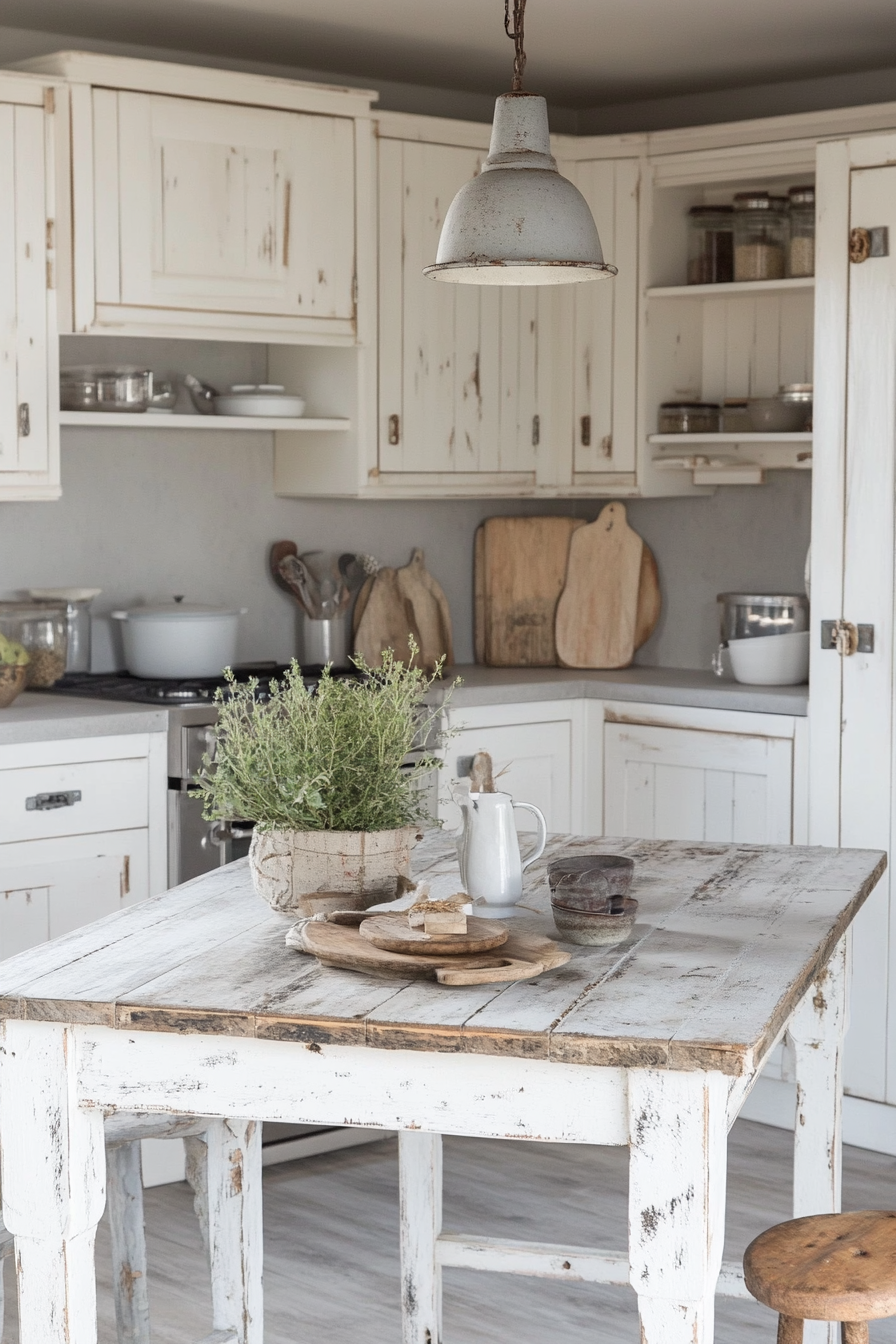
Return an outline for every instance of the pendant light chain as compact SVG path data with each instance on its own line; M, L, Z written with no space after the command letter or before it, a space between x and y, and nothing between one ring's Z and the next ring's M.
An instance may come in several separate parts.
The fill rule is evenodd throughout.
M524 19L526 0L505 0L505 30L508 37L514 42L515 48L512 87L513 92L518 92L522 90L523 73L526 65L526 56L524 48Z

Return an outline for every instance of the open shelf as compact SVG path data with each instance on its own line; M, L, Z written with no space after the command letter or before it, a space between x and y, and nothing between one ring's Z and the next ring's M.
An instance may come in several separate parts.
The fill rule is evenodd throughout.
M301 431L349 431L352 422L346 418L337 418L238 416L206 416L198 414L185 414L86 412L61 411L59 421L62 426L168 430L218 430L272 432L280 430Z
M700 298L769 293L778 293L796 290L814 289L815 281L813 277L761 281L735 282L649 287L646 292L649 298L677 298L681 297Z
M696 444L712 445L735 444L811 444L813 435L809 432L771 433L736 432L654 434L648 435L648 442L653 445L673 445Z

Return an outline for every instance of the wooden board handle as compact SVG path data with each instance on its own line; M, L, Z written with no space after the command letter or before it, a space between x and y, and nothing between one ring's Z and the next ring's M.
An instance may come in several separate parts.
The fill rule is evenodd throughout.
M496 959L493 965L467 969L448 967L441 967L436 970L436 980L443 985L459 986L509 982L533 977L543 972L545 967L540 963L510 958Z

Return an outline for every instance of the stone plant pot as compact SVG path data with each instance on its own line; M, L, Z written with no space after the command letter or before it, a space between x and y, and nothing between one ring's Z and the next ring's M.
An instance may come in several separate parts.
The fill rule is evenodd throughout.
M27 676L27 667L23 665L1 664L0 669L0 708L5 708L13 702L25 687Z
M307 915L335 909L363 909L401 895L410 877L410 853L420 831L414 826L374 832L297 831L277 830L253 834L249 854L254 890L277 912Z

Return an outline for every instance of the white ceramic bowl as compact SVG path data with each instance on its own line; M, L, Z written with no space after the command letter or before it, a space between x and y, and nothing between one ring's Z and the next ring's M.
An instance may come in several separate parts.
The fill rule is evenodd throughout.
M756 685L795 685L807 682L809 671L809 631L795 633L728 640L728 647L733 675L738 682Z
M238 384L232 386L228 393L214 397L214 410L216 414L233 416L300 417L304 414L305 400L299 396L287 394L283 385L264 385Z

